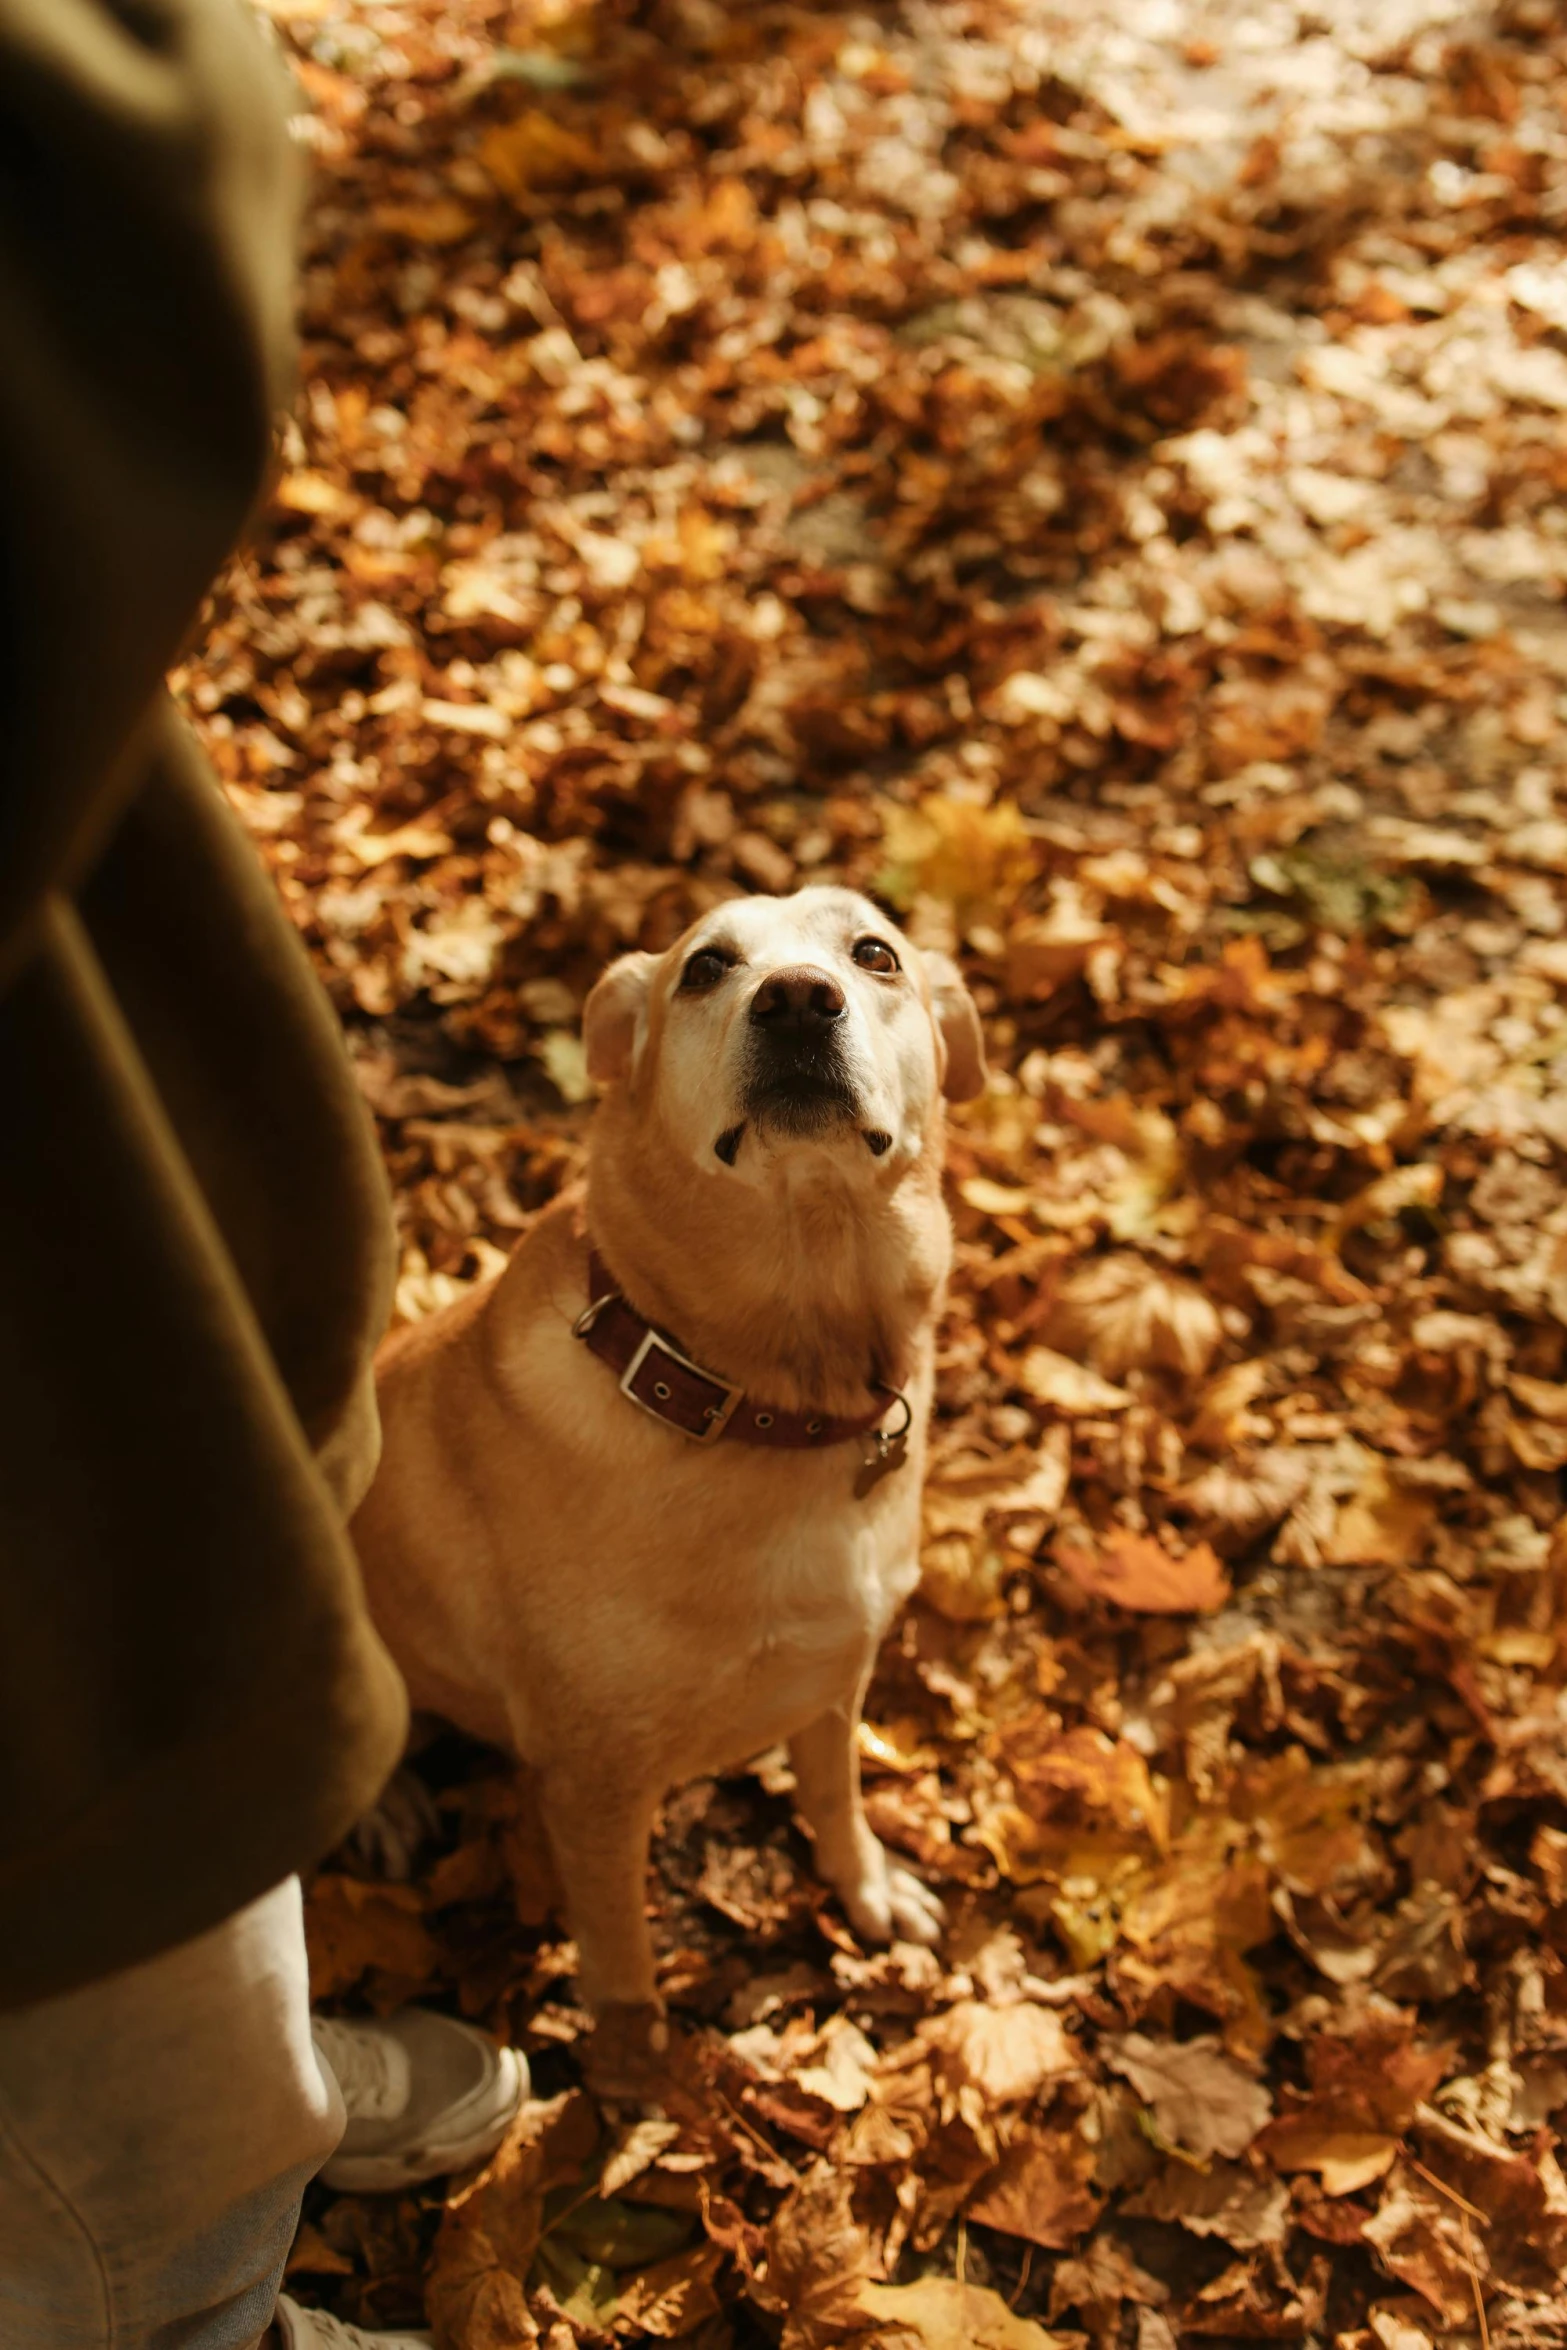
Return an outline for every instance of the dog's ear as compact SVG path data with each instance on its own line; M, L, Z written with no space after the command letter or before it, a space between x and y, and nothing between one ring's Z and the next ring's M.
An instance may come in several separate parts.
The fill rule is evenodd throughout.
M946 1049L942 1091L950 1100L965 1101L976 1097L984 1090L987 1074L983 1036L978 1010L955 962L943 953L926 950L924 962L931 989L933 1015Z
M633 1064L638 1026L646 1005L651 979L659 959L650 953L636 952L623 955L606 970L591 990L584 1007L582 1029L588 1076L596 1082L607 1085L629 1076Z

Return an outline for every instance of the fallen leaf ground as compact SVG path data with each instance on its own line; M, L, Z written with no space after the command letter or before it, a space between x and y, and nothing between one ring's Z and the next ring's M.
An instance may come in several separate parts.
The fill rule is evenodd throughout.
M943 1890L954 1922L941 1954L861 1951L812 1881L778 1758L671 1799L652 1886L676 2031L660 2122L602 2107L582 2085L585 2026L526 1803L497 1759L443 1734L417 1752L374 1836L334 1859L311 1894L320 1993L347 2002L444 2001L521 2042L547 2104L476 2186L391 2200L312 2195L293 2287L370 2321L433 2319L444 2350L682 2338L700 2349L1039 2350L1048 2343L1567 2344L1567 1966L1562 1477L1567 1460L1567 519L1567 18L1554 0L1470 11L1451 0L914 0L848 9L705 0L271 0L313 158L298 413L272 508L176 683L339 1003L396 1181L410 1316L484 1276L580 1162L587 1103L576 1021L585 988L615 950L660 945L726 892L845 875L961 955L985 1013L997 1077L952 1140L959 1269L945 1340L923 1594L888 1645L864 1746L876 1825Z

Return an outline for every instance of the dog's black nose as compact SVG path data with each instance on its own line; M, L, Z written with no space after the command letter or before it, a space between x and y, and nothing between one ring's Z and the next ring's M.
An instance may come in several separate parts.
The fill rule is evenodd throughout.
M758 988L750 1004L749 1019L766 1032L780 1036L799 1036L826 1031L843 1016L846 1007L843 990L831 975L818 967L802 965L771 974Z

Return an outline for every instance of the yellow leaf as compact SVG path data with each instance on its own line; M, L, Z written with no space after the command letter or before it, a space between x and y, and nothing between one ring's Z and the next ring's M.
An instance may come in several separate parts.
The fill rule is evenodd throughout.
M1552 1423L1567 1423L1567 1385L1520 1373L1509 1375L1507 1383L1512 1393L1533 1418Z
M1162 1780L1156 1784L1143 1757L1127 1740L1114 1739L1089 1724L1061 1731L1042 1710L1007 1728L1000 1738L1000 1753L1021 1800L1034 1815L1044 1820L1088 1813L1097 1825L1107 1822L1119 1831L1145 1839L1162 1852L1168 1841L1168 1788Z
M358 831L341 839L341 845L364 866L372 867L399 856L421 859L431 859L449 854L455 845L449 833L425 819L416 819L385 835Z
M1095 1372L1048 1347L1031 1347L1018 1369L1018 1382L1035 1401L1048 1405L1068 1417L1115 1413L1127 1409L1133 1401L1130 1391L1107 1382Z
M1413 1207L1432 1208L1440 1201L1445 1181L1444 1168L1434 1160L1395 1167L1358 1192L1340 1208L1332 1230L1339 1238L1372 1224L1387 1221L1402 1211Z
M1385 2175L1397 2157L1399 2140L1385 2133L1325 2128L1306 2119L1296 2123L1287 2117L1274 2124L1265 2135L1265 2152L1280 2173L1315 2172L1320 2176L1324 2192L1331 2197L1349 2194Z
M867 2283L860 2287L859 2304L868 2316L890 2327L900 2328L925 2350L1057 2350L1064 2338L1014 2314L997 2292L949 2278L929 2277L903 2287Z
M1201 1397L1189 1434L1189 1442L1215 1452L1223 1451L1245 1431L1247 1408L1268 1382L1270 1366L1258 1358L1231 1364L1211 1381Z
M1024 1562L1015 1556L1010 1561L1000 1547L983 1536L952 1532L936 1536L924 1545L921 1555L921 1593L931 1606L953 1623L975 1623L993 1620L1006 1612L1006 1577Z
M1027 1213L1032 1196L1025 1188L1002 1185L983 1177L972 1177L958 1184L959 1195L969 1205L989 1216L1015 1216Z
M540 1041L538 1055L557 1090L568 1103L576 1104L589 1100L594 1089L587 1073L585 1050L581 1038L573 1031L560 1029L547 1032Z
M475 215L453 198L440 198L426 203L384 202L373 207L372 218L375 226L390 234L402 235L417 243L434 246L442 246L459 242L470 234L476 225Z
M960 927L1009 912L1019 892L1032 877L1037 857L1024 818L1010 799L985 808L932 793L911 810L896 803L883 804L884 844L891 865L884 884L894 903L908 905L917 897L933 898L952 906Z
M356 510L358 502L353 495L335 483L326 474L313 470L295 470L280 477L273 494L275 502L290 511L317 516L343 515Z
M1421 1554L1436 1514L1432 1501L1392 1485L1380 1460L1373 1458L1361 1490L1341 1507L1324 1554L1328 1564L1399 1567L1411 1565Z
M1519 1627L1501 1630L1482 1636L1478 1644L1482 1654L1496 1663L1542 1670L1552 1663L1558 1643L1556 1634Z
M602 176L605 162L591 142L564 127L539 109L530 109L511 123L493 127L479 144L478 159L500 188L515 199L523 199L538 188Z

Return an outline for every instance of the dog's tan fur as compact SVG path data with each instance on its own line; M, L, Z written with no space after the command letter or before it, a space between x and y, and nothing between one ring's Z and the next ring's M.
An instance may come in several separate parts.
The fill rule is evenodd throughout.
M494 1282L387 1343L380 1366L384 1463L354 1527L374 1614L420 1705L515 1751L535 1768L589 2001L599 2006L654 1998L654 1959L643 1907L647 1842L657 1805L673 1784L787 1741L819 1867L864 1935L935 1938L940 1906L914 1877L890 1864L862 1815L854 1733L877 1643L916 1577L919 1490L950 1233L941 1193L943 1093L976 1091L983 1073L975 1010L950 964L912 949L868 902L838 890L719 907L663 957L624 957L594 989L584 1021L590 1068L608 1085L592 1134L586 1204L562 1200L543 1215ZM779 1409L865 1414L880 1382L906 1392L914 1415L906 1464L857 1497L860 1443L794 1453L727 1441L703 1447L640 1413L572 1330L587 1301L587 1231L630 1302L707 1367ZM713 1136L733 1123L749 1001L770 974L806 961L835 975L848 997L845 1031L865 1117L893 1139L876 1159L858 1122L802 1139L749 1125L732 1169L714 1155ZM679 989L691 955L716 938L738 955L724 986L696 1002ZM852 947L865 933L894 944L903 968L895 980L859 968Z

